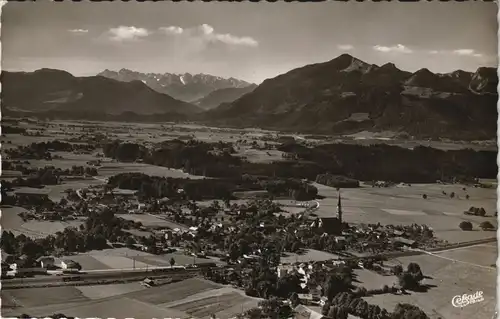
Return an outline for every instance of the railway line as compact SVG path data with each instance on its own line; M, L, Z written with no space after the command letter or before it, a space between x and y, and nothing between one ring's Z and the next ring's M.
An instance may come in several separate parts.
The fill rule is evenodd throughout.
M152 279L169 278L173 279L177 278L194 276L201 273L201 268L185 269L179 269L161 268L163 269L133 270L102 271L86 273L84 272L77 272L70 274L41 276L37 277L19 278L14 278L10 279L2 278L2 289L9 289L32 288L39 287L73 285L89 285L110 283L117 282L121 282L140 281L147 277Z

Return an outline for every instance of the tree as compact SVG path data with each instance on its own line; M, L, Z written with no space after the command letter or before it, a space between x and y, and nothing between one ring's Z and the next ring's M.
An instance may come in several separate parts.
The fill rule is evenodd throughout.
M486 214L486 212L484 208L482 207L481 207L478 212L478 215L481 216L485 216Z
M175 264L175 259L172 257L170 260L170 267L171 265L172 269Z
M462 221L459 225L460 228L465 231L471 231L473 228L473 226L471 222L467 221Z
M493 230L495 229L494 225L490 222L489 221L485 221L480 224L480 228L484 230Z
M424 194L422 195L423 199L427 199L427 194Z
M404 304L399 303L396 307L393 313L392 318L395 319L429 319L429 317L419 308L413 305L402 303Z
M331 306L331 302L327 300L323 306L322 307L322 311L321 313L326 316L330 313L329 312Z
M348 317L348 310L346 307L334 305L330 307L328 313L328 317L334 319L347 319Z
M403 271L403 269L402 265L395 265L392 270L393 274L397 276L401 274Z
M417 263L410 263L407 268L407 272L411 274L417 282L421 281L423 278L424 277L420 267Z
M405 272L398 276L398 282L402 289L414 289L417 285L417 284L413 275L408 272Z

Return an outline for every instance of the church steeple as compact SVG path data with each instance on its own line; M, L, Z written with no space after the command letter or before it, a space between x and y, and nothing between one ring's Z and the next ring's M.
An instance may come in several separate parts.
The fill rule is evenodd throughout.
M340 221L341 224L342 222L342 213L341 198L340 191L339 189L338 197L337 212L339 221Z

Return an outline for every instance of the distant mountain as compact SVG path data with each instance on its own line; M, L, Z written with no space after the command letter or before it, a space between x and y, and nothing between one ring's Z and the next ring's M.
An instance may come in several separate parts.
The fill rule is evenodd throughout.
M231 103L225 103L205 114L205 121L221 125L248 126L308 133L333 134L353 133L365 130L372 131L390 131L405 132L418 137L462 139L490 139L496 136L497 111L496 107L497 97L496 88L498 81L495 68L479 68L475 74L462 71L457 71L446 74L436 74L426 69L422 69L414 73L399 70L393 63L380 66L368 64L346 53L328 62L309 65L295 69L271 79L266 80L254 90Z
M240 88L229 88L219 89L214 91L210 93L206 96L192 103L203 109L207 110L212 109L218 106L222 103L228 103L232 102L236 100L242 96L254 90L258 86L254 84L246 87Z
M188 102L192 102L200 99L212 92L216 90L227 88L243 88L251 85L250 83L240 80L232 78L227 79L210 75L202 74L197 74L193 75L189 73L181 74L176 74L166 73L162 74L156 73L142 73L133 71L126 69L122 69L117 72L115 71L105 70L97 75L125 82L137 80L141 81L156 91L162 93L167 94L177 99Z
M112 114L116 115L130 112L143 115L161 113L193 114L201 111L198 107L182 101L177 100L167 95L158 93L139 81L126 83L98 76L84 77L76 77L65 71L49 69L42 69L32 72L11 72L3 71L1 75L2 89L2 107L14 111L49 112L62 112L67 114L80 113Z

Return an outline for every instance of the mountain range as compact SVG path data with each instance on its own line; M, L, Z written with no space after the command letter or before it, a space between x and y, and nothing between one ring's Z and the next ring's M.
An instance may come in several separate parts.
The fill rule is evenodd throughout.
M224 79L211 76L165 76L159 83L171 81L174 86L206 87L207 94L191 103L186 102L157 91L146 85L147 81L124 78L120 81L104 76L76 77L64 71L48 69L43 69L32 72L2 72L2 111L41 113L55 117L137 121L155 121L190 120L210 125L236 127L255 127L285 131L318 134L348 134L364 131L390 131L404 133L420 138L446 138L458 140L489 139L495 138L497 127L497 92L498 78L495 68L482 67L473 72L458 70L450 73L438 74L423 68L413 73L401 70L391 63L380 66L366 63L346 53L328 62L307 65L266 80L258 86L234 79ZM216 88L226 84L234 87ZM133 71L120 71L122 75Z
M210 93L206 96L194 102L194 104L205 110L213 109L219 106L220 104L225 103L233 102L242 96L254 90L258 86L254 84L245 87L239 88L231 88L219 89L214 91Z
M162 114L167 113L192 114L202 111L197 106L175 99L167 95L156 92L140 81L123 82L99 76L81 77L76 77L65 71L50 69L42 69L32 72L11 72L3 71L1 75L2 87L2 108L12 111L29 112L35 112L92 113L117 115L128 112L139 114Z
M206 96L212 92L220 89L235 88L244 88L250 86L250 83L240 80L232 78L227 79L220 77L204 74L197 74L193 75L189 73L179 74L166 73L162 74L158 73L144 73L133 71L126 69L122 69L118 71L111 71L107 69L97 75L125 82L136 81L141 81L157 92L169 95L176 99L188 102L193 102Z
M488 139L496 137L497 117L497 91L498 79L495 68L480 68L474 73L459 71L443 74L436 74L424 68L413 73L400 70L395 65L390 63L380 66L367 63L345 53L330 61L309 65L295 69L271 79L266 80L254 90L233 102L223 104L215 109L204 113L205 121L227 126L250 127L256 126L261 128L322 134L352 133L364 130L405 132L413 136L426 137L442 137L456 139Z

